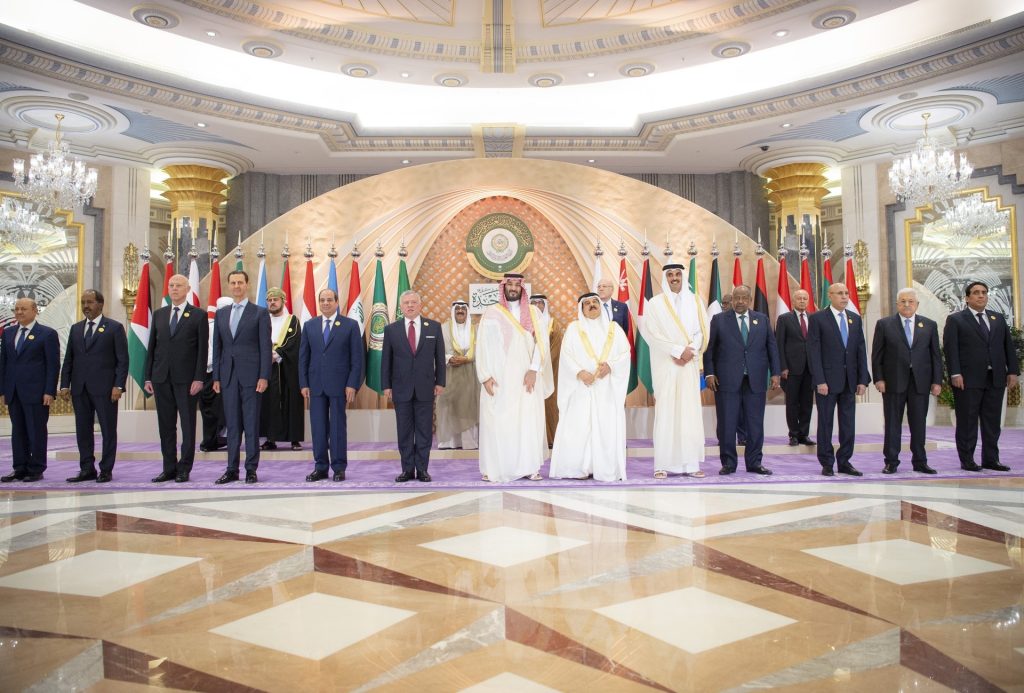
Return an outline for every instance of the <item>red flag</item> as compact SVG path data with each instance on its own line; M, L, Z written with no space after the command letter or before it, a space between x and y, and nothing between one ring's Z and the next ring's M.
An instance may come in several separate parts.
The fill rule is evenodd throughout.
M633 320L631 313L628 309L630 298L626 261L624 257L620 259L619 283L617 300L627 305L627 325L626 336L630 346L631 354L631 367L627 387L627 393L633 391L637 386L636 355L635 341Z
M213 319L217 310L216 305L218 300L222 294L221 288L220 267L220 262L214 261L211 266L210 280L207 311L209 319Z
M777 291L776 321L779 316L792 311L792 302L790 292L788 271L787 271L785 254L780 258L779 265L779 270Z
M354 257L350 272L350 278L346 308L346 315L357 322L360 330L360 334L364 334L365 322L361 297L361 285L360 272L357 260Z
M852 257L848 257L846 260L845 274L844 278L848 289L850 293L850 304L858 315L862 314L859 302L859 297L857 291L856 277L855 276Z
M801 289L807 292L809 296L807 311L812 313L817 310L814 297L814 291L810 275L809 262L807 258L803 258L801 265Z
M743 283L742 272L740 258L737 256L734 261L733 280L733 284L734 288L742 285Z
M303 303L301 310L300 320L303 324L317 315L316 304L316 295L314 286L314 272L312 259L307 259L303 293Z
M290 274L290 263L287 258L285 258L283 270L282 283L282 289L285 294L285 299L284 301L285 307L289 314L293 314L292 284Z

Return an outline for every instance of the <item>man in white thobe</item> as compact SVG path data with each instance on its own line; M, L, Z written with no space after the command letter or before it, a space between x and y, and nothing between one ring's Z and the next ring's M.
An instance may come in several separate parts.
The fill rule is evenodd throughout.
M626 430L625 407L630 368L631 347L619 325L609 320L602 310L598 293L586 293L578 299L578 319L568 326L562 339L558 385L558 403L560 418L551 456L550 477L584 479L590 476L599 481L626 480Z
M446 367L446 389L436 400L438 449L477 449L480 386L476 376L475 360L476 346L476 329L469 316L469 304L458 299L451 304L451 318L441 327L445 345Z
M646 303L641 331L650 349L652 378L654 384L655 410L653 435L655 479L663 479L671 472L700 478L705 474L699 468L704 459L704 438L700 389L700 369L708 335L708 320L705 308L690 290L685 280L683 265L668 264L663 267L662 293Z
M487 308L480 321L477 331L477 377L481 384L480 403L479 458L483 480L502 482L527 477L533 480L541 479L539 472L547 451L545 434L544 401L553 389L553 384L547 338L540 326L540 314L523 296L523 275L509 273L499 285L499 302Z

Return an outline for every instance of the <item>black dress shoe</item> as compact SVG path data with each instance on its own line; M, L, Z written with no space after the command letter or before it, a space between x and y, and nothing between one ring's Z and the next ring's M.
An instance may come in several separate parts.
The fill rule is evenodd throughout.
M174 479L176 483L185 483L189 481L190 475L187 473L179 473Z
M27 474L22 477L21 481L27 483L43 480L43 476L42 472L37 474Z
M211 451L210 446L205 443L201 443L199 446L199 450L202 452L207 452Z
M751 473L762 475L771 475L774 473L769 469L762 466L761 466L747 470L750 474Z
M803 437L798 439L798 443L801 445L812 446L816 445L815 441L807 437Z
M800 445L796 437L790 436L792 437L789 437L788 445L791 446L796 446Z
M882 473L889 475L897 473L897 464L889 463L885 463L883 468Z
M982 470L982 467L973 462L966 463L961 463L961 469L967 471L977 472Z
M432 480L431 476L427 473L420 473L417 478L421 482L431 482Z
M736 445L739 446L746 446L747 444L747 440L745 439L737 439Z
M305 480L308 482L314 482L328 478L328 475L326 471L315 471L306 476Z
M296 451L301 451L303 448L300 442L293 442L291 445L291 450Z
M112 481L112 472L100 472L96 478L96 483L108 483Z
M261 450L277 450L277 446L276 442L267 440L269 441L264 442L260 447Z
M333 476L333 481L338 482L342 482L346 480L345 472L336 472Z
M80 472L77 476L70 477L65 480L69 483L75 483L87 481L91 481L97 479L97 474L94 472Z
M833 476L836 474L835 473L831 467L823 467L822 470L822 475L827 476Z
M997 471L1010 471L1010 467L997 462L995 463L987 464L983 464L981 468L985 469Z
M718 474L721 475L728 475L732 474L736 471L735 470L726 468L723 468L719 470Z
M213 483L220 485L238 481L239 479L239 473L236 471L227 471Z
M10 474L0 477L0 482L4 483L8 483L22 480L26 474L23 472L13 472Z
M849 464L838 466L837 471L841 474L853 476L863 476L862 472L861 472Z
M245 484L251 484L258 483L258 477L256 471L247 471L245 477Z
M161 474L151 480L154 483L161 483L169 481L174 480L176 475L174 473L162 472Z
M926 464L916 465L912 468L916 472L926 474L937 474L937 471L932 468Z
M395 482L400 483L408 482L414 478L411 474L404 472L395 477Z

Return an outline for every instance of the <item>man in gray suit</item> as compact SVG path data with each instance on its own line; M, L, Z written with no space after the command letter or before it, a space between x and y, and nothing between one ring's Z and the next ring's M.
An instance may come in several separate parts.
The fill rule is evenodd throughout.
M226 471L215 483L224 484L239 480L240 448L243 430L246 438L245 483L256 483L260 452L259 441L260 407L262 394L267 388L271 370L272 350L270 318L267 310L248 301L248 274L241 270L235 270L228 274L229 291L233 300L232 305L219 309L214 319L213 358L213 389L222 396L227 432L228 465Z

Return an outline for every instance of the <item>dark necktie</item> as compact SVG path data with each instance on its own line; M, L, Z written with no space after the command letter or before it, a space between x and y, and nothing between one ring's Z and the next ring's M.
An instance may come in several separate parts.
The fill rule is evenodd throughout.
M89 321L85 333L85 339L87 343L93 336L94 325L94 321Z
M416 342L415 323L410 320L408 328L408 338L410 347L413 354L417 353L416 352Z
M976 316L979 324L982 328L987 337L990 331L990 330L986 320L983 313L977 313Z
M173 307L173 314L170 323L170 332L172 336L175 334L178 325L179 319L179 307Z
M745 345L748 341L748 337L749 333L747 324L746 319L747 318L746 314L740 315L740 332Z
M806 314L802 312L800 314L800 325L802 336L806 339L808 331L806 320Z
M323 342L325 346L329 338L330 332L330 322L331 322L329 318L325 317L324 319L323 338Z
M25 327L21 327L16 345L16 353L20 354L21 353L25 343L28 330L29 329Z

